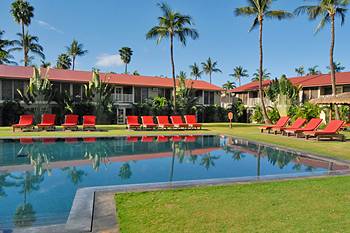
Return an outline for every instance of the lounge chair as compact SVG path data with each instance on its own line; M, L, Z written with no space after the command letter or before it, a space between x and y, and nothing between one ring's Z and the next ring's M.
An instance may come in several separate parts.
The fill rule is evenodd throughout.
M138 116L127 116L127 127L129 130L134 129L140 129L141 125L142 124L139 124L138 120Z
M272 128L274 128L285 127L290 119L289 117L281 117L277 122L275 125L268 125L259 127L260 130L262 134L264 130L268 131L269 134Z
M56 126L55 128L55 123L56 115L54 114L43 114L42 117L42 122L37 125L38 129L49 130L55 130Z
M33 127L34 120L34 116L32 115L21 115L19 120L18 124L16 124L12 125L13 131L14 133L17 128L19 128L22 132L23 130L24 129L29 129L34 130L34 125Z
M296 129L300 128L304 125L307 120L303 118L299 118L289 127L274 127L271 129L274 133L275 134L280 133L284 133L284 130L291 129Z
M306 139L308 139L311 137L317 137L315 138L319 141L322 138L328 138L332 140L335 138L337 138L341 140L341 141L345 141L345 135L341 134L339 134L340 129L341 129L345 122L341 120L333 120L329 122L329 124L322 130L313 131L303 132L304 136L305 134Z
M56 142L56 138L43 138L42 141L44 144L54 144Z
M195 115L186 115L184 116L186 123L190 126L188 127L193 128L197 129L200 128L200 129L202 128L202 124L198 123Z
M23 145L28 144L33 144L34 142L33 138L20 138L20 144L25 144Z
M61 125L63 128L63 130L68 130L66 129L74 130L78 130L78 122L79 116L77 115L66 115L65 118L65 122Z
M142 128L149 129L154 129L158 127L158 125L154 123L153 118L153 116L143 116L141 117L142 121Z
M170 118L172 123L174 126L174 127L179 129L181 128L188 129L189 125L183 122L182 117L180 116L171 116Z
M141 141L142 142L148 142L146 143L150 142L153 142L155 138L154 136L142 136Z
M182 137L180 136L173 136L172 139L173 142L178 142L182 141Z
M189 136L185 136L185 140L183 141L188 142L196 142L196 138L198 137L191 135Z
M299 137L303 135L302 133L304 132L313 131L317 129L321 124L322 123L322 119L317 118L313 118L304 126L306 127L300 128L294 128L296 129L289 128L284 130L284 133L288 135L286 136L289 136L293 134Z
M88 138L83 138L83 142L86 143L92 143L96 142L96 138L94 137L86 137Z
M157 142L168 142L169 141L169 137L167 136L158 136L157 138Z
M73 144L78 143L78 138L65 138L65 143L69 144Z
M92 115L85 115L87 116L83 116L83 130L96 130L96 116Z
M138 142L139 138L140 137L134 136L128 136L127 139L128 144L129 143L133 143Z
M172 128L175 126L169 122L168 116L157 116L157 119L159 128L165 129Z

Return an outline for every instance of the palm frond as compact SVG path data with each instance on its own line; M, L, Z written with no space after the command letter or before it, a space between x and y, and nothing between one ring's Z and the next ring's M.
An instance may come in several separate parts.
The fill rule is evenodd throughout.
M275 19L281 20L291 18L294 16L292 13L282 10L272 10L274 11L269 11L265 13L265 16L268 18L273 18L271 19L277 18Z
M234 14L237 16L254 16L258 14L258 13L257 9L251 6L247 6L249 7L245 7L237 8L235 9Z

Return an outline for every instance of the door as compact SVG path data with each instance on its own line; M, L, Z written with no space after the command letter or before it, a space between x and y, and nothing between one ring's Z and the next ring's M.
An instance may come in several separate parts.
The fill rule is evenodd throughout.
M126 119L125 113L125 111L126 113L125 108L118 108L117 111L117 124L125 124L125 117Z

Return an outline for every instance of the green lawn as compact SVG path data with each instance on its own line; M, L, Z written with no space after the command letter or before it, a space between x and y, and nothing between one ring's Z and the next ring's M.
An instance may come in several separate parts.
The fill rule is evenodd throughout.
M25 132L23 133L19 132L13 133L10 127L0 127L0 137L10 137L33 136L39 136L43 137L52 136L68 137L91 136L115 136L126 135L169 134L199 134L203 133L212 134L220 134L236 136L248 139L277 145L291 148L304 151L323 155L333 157L350 160L350 141L344 142L319 142L311 140L307 141L303 139L288 138L277 135L273 135L261 134L257 128L257 126L252 124L234 124L233 129L229 129L228 124L222 123L218 123L216 124L205 124L203 131L129 131L125 129L125 126L105 125L107 126L98 126L98 129L103 130L98 132L84 132L80 131L74 132L65 132L61 131L53 132ZM350 139L350 132L345 132L348 140Z
M141 232L145 233L149 232L294 232L350 232L350 177L334 177L325 179L319 178L289 181L247 184L241 184L225 186L216 186L167 191L116 194L116 199L118 214L118 221L120 225L121 232Z

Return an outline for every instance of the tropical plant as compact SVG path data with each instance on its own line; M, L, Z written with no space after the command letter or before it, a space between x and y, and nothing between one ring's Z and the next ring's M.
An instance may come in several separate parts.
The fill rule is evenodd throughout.
M63 171L67 172L68 179L69 178L72 182L75 186L76 186L83 181L83 177L88 175L87 174L84 170L77 169L76 167L67 167L62 169Z
M163 14L163 15L158 18L159 21L157 26L155 26L149 30L145 37L148 39L157 39L157 45L161 42L163 38L170 38L170 53L172 70L173 88L173 100L174 112L176 112L176 76L174 58L174 38L178 38L183 46L186 46L187 41L187 37L194 39L198 39L198 32L194 29L190 27L193 23L192 17L188 15L182 15L181 13L174 11L165 3L160 3L162 4L158 4Z
M47 68L51 67L51 63L49 62L44 61L46 60L41 60L41 64L40 67L43 68Z
M17 51L23 51L24 53L24 65L26 66L30 65L35 55L39 56L41 59L45 59L45 56L43 52L43 48L39 43L39 38L36 36L31 35L26 32L23 36L20 32L16 34L21 38L18 40L14 40L13 42L15 47L10 50ZM30 54L34 54L31 57Z
M223 85L223 89L226 91L234 89L236 86L234 82L228 81L224 84Z
M71 45L66 47L67 53L67 55L71 56L72 62L72 70L76 69L75 68L75 61L77 56L82 56L87 54L88 52L88 50L84 50L83 46L84 45L78 42L78 41L74 39L71 44Z
M125 65L125 74L127 74L128 73L127 68L128 64L131 62L131 58L133 54L133 52L131 48L127 47L123 47L119 50L119 54L121 59Z
M9 179L7 179L12 177L12 175L8 173L3 173L1 174L0 175L0 198L3 197L7 196L6 192L5 192L4 188L8 188L16 186L16 183L12 181Z
M194 78L194 80L196 80L200 79L203 72L204 71L201 71L199 66L195 63L192 65L190 65L190 67L191 71L190 76Z
M126 163L123 164L120 168L118 176L123 180L129 179L132 175L132 173L130 165L127 161Z
M264 18L276 19L280 20L290 18L294 15L284 10L271 10L271 6L273 2L272 0L248 0L248 6L234 9L236 16L253 16L254 20L250 30L251 31L259 26L259 43L260 51L259 74L259 95L261 102L262 111L265 123L269 124L271 122L268 118L264 100L263 85L263 70L264 72L263 65L263 24Z
M242 78L249 77L248 71L241 66L236 66L234 69L232 74L228 74L232 77L236 79L236 81L238 81L239 86L241 86L241 82Z
M0 30L0 64L13 64L15 65L18 64L11 59L15 58L11 55L12 49L10 48L14 45L14 41L9 40L5 39L2 38L5 32L5 31Z
M262 78L263 82L265 80L270 80L271 78L271 73L268 72L267 69L264 69L262 73ZM251 80L252 82L259 81L260 77L260 74L258 69L253 75L252 79Z
M338 72L336 73L341 72L343 71L347 68L340 63L340 62L334 62L334 68L335 72ZM327 68L329 71L330 73L331 67L329 66L327 66Z
M140 73L136 70L131 74L135 76L140 76Z
M262 110L260 105L255 105L253 111L252 116L251 114L250 119L252 122L261 123L265 120L264 119L262 114Z
M289 110L288 113L288 115L292 117L292 120L295 120L300 117L305 119L310 120L313 118L319 118L322 110L322 108L317 105L312 104L308 102L307 102L303 104L299 106L300 105L292 105Z
M57 59L56 66L59 69L70 69L70 68L72 64L71 58L70 58L68 54L64 53L63 53L59 55Z
M210 167L215 167L215 160L217 160L221 157L212 155L209 153L204 155L203 155L201 159L200 165L204 166L208 171Z
M233 121L236 122L241 122L242 119L241 119L244 114L246 111L246 109L241 99L236 98L233 102L231 106L230 105L230 110L233 114Z
M22 33L17 35L19 35L23 38L19 41L22 42L21 46L23 49L24 58L23 56L24 65L27 66L29 65L28 51L30 50L26 41L28 41L28 38L25 38L28 33L29 32L25 32L25 26L28 26L27 27L31 24L31 20L34 16L34 7L30 5L30 3L24 0L15 0L11 5L11 13L16 23L20 24L22 29Z
M331 33L330 52L329 58L330 60L330 67L332 87L332 93L335 97L336 93L336 72L334 64L335 33L335 18L340 16L341 22L341 26L343 26L345 22L345 16L347 9L348 4L349 6L349 0L319 0L317 5L311 5L298 7L295 11L297 15L305 13L307 14L310 20L315 20L319 18L321 19L316 29L315 33L319 32L326 24L330 23L331 25L330 30L331 28L330 35ZM337 105L335 105L335 111L336 119L340 119L340 117Z
M222 73L222 71L218 68L217 67L217 61L214 61L214 63L210 57L209 57L206 62L202 62L202 68L205 73L205 74L209 75L209 82L212 83L212 74L215 73Z
M304 76L305 72L304 66L299 66L301 67L295 68L295 73L296 71L297 75L302 76Z
M314 66L309 68L308 69L308 73L306 74L311 75L318 75L322 73L319 69L317 65Z
M187 114L191 114L195 111L195 107L197 104L198 97L195 96L194 91L192 87L193 81L187 80L186 79L186 73L180 71L180 75L178 77L179 83L176 95L177 95L177 100L176 104L180 113L183 115Z
M2 125L7 125L9 126L14 124L17 122L18 122L20 115L22 115L25 113L24 108L19 102L18 100L13 101L9 101L5 100L2 104L2 109L1 107L2 115Z

